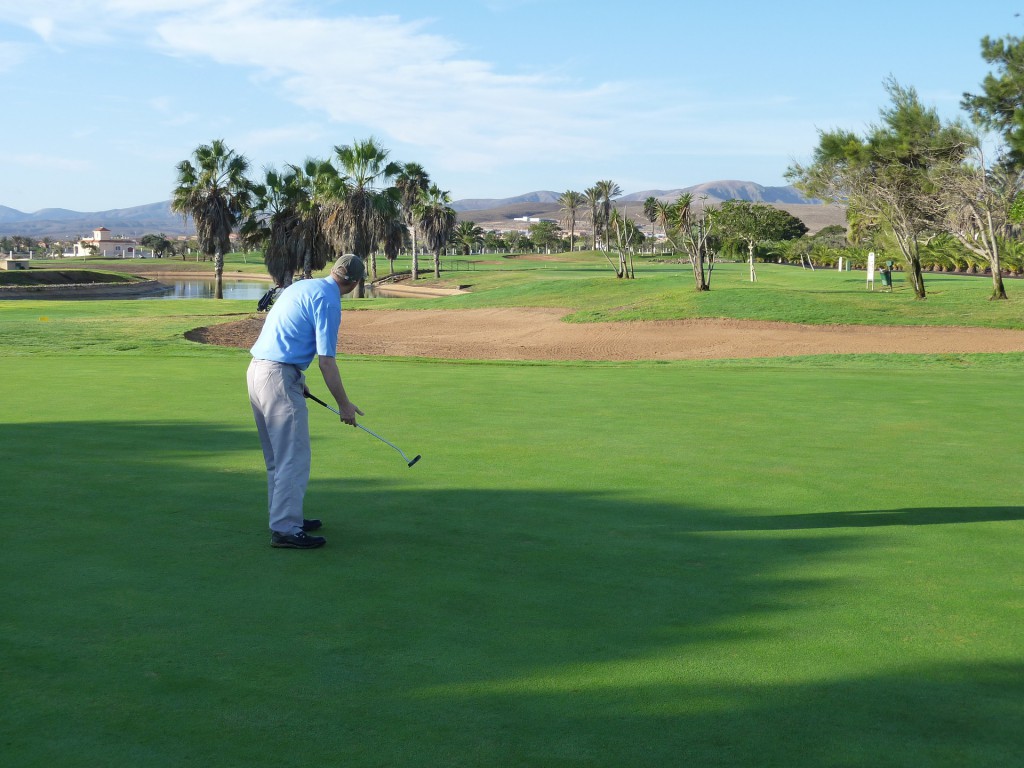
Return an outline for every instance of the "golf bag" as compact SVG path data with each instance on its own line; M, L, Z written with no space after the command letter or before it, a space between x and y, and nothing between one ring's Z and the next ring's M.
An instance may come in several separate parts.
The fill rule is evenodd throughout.
M257 309L258 312L264 312L270 309L276 299L279 288L275 286L269 290L262 296L258 302Z

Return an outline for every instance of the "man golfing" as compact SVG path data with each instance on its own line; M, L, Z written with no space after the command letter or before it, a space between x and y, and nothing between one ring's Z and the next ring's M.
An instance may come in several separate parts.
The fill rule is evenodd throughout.
M253 358L247 372L248 392L264 456L268 480L268 500L271 547L310 549L326 544L324 537L307 535L321 527L321 520L303 518L303 501L310 475L311 453L304 372L316 355L325 384L337 403L340 421L356 427L356 416L364 413L348 399L336 361L336 351L341 320L341 296L350 292L364 276L365 268L361 258L346 253L336 261L328 278L301 280L282 291L268 314L261 332L250 352Z

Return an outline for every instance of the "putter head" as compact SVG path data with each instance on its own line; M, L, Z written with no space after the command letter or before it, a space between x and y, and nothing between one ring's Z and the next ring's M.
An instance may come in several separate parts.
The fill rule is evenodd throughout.
M421 459L421 455L416 455L410 462L409 460L408 467L411 467L410 468L415 464Z

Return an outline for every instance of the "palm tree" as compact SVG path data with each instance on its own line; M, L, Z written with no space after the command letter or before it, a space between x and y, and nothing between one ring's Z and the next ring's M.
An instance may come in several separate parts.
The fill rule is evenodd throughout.
M230 250L230 236L249 206L251 186L245 175L249 168L248 159L227 147L220 139L201 145L194 150L192 160L183 160L177 166L177 184L172 194L171 210L193 219L201 252L213 257L216 283L215 298L223 299L223 274L224 254Z
M399 209L397 205L397 191L388 192L388 183L401 171L401 165L388 159L389 151L381 146L374 137L335 147L335 155L341 175L339 182L333 185L323 205L321 223L325 234L337 251L352 252L366 262L385 234L387 217L394 216ZM376 273L375 259L371 264L371 275ZM363 296L362 281L356 295Z
M418 271L418 262L416 238L416 228L413 210L419 198L420 194L428 189L430 182L429 176L420 164L412 162L406 162L395 179L395 186L399 190L401 207L405 222L411 234L412 242L412 267L413 279L416 279Z
M414 208L414 214L428 246L434 255L434 276L440 278L440 252L447 244L456 223L456 212L449 205L451 201L449 193L432 183L425 192L421 193L420 197Z
M643 211L645 218L652 224L652 255L654 251L653 241L656 236L656 224L658 220L659 214L658 206L659 202L656 196L649 196L644 200L643 207Z
M604 230L604 240L605 250L609 250L611 246L610 239L611 212L613 206L612 199L623 194L621 188L614 182L610 180L604 180L596 182L595 186L600 199L600 212L601 220Z
M557 199L560 206L560 211L563 215L563 224L569 229L570 235L570 251L574 251L574 236L577 216L577 212L586 202L586 198L580 193L576 191L568 190Z
M619 209L612 209L609 219L609 234L614 234L617 249L619 256L619 262L617 266L613 263L606 252L606 256L613 267L618 278L635 279L635 270L633 266L633 252L637 246L643 242L644 236L637 224L626 217ZM626 256L629 252L628 263Z
M266 169L264 182L254 185L251 208L240 230L246 244L264 248L264 263L278 287L285 287L291 283L296 272L301 271L304 278L311 278L313 271L322 269L330 259L332 251L319 226L319 191L337 182L337 173L331 164L323 160L307 159L303 166L289 165L285 172Z
M592 227L593 248L596 250L598 246L598 238L600 227L601 193L596 185L586 189L584 192L585 201L588 206L590 219Z
M484 233L483 229L471 221L462 221L455 226L452 233L452 240L460 249L463 255L469 255L472 250L480 246L483 241Z
M290 166L292 173L290 184L293 188L296 219L293 235L296 249L296 264L301 266L304 280L311 278L313 271L322 269L333 259L335 252L322 225L324 205L341 183L337 170L329 161L318 159L307 159L303 166Z
M390 273L394 275L394 262L406 242L409 232L409 228L403 216L396 216L386 222L385 230L382 243L384 253L389 262Z
M263 249L264 263L277 288L284 287L291 283L295 270L295 260L290 245L289 231L293 214L290 189L285 175L272 168L266 168L264 172L264 181L253 184L250 206L240 227L240 233L245 246Z
M667 205L659 201L657 206L658 220L663 227L668 241L677 252L685 251L691 264L695 281L695 289L702 292L710 290L710 280L714 265L714 254L712 247L714 219L708 212L706 205L707 196L700 197L701 206L699 211L690 193L684 193L673 203Z

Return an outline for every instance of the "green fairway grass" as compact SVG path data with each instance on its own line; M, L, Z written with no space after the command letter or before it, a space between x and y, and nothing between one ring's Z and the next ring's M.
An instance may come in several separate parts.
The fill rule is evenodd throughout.
M757 265L758 282L751 284L746 263L716 263L709 293L694 292L691 268L685 260L641 259L635 280L615 279L602 252L578 252L573 254L454 257L447 262L453 268L437 280L422 259L419 286L466 287L470 293L446 298L349 300L348 307L395 309L509 307L566 307L569 322L684 319L702 317L769 320L817 324L963 325L987 327L1024 328L1024 280L1005 278L1009 301L990 301L991 277L925 273L928 299L917 301L902 272L893 273L893 292L883 291L880 281L869 291L865 272L766 264ZM144 276L156 271L186 271L212 274L212 263L174 260L92 260L67 260L70 264L107 269L121 269ZM227 277L266 276L260 256L229 253L224 271ZM408 257L396 260L396 270L409 271ZM380 277L389 273L385 258L377 260Z
M5 538L0 565L0 656L3 660L0 763L15 766L908 766L1010 766L1024 753L1024 665L1019 647L1024 606L1021 416L1017 404L1024 361L1020 355L883 356L631 364L456 362L341 357L341 371L367 426L423 460L410 470L394 451L315 405L310 412L314 457L306 514L324 519L328 546L308 553L268 547L264 470L245 390L246 351L187 343L186 329L249 316L253 302L0 301L0 437ZM432 306L533 303L616 317L610 293L660 282L666 308L672 272L626 283L595 275L550 278L496 273L494 288ZM826 316L826 292L847 274L761 269L756 288L723 279L710 295L740 317L789 303ZM924 304L900 295L835 295L838 317L863 318L868 301L962 314L965 324L1017 326L1017 301L988 303L983 280L947 278ZM308 382L314 394L327 394L314 369ZM397 301L372 300L358 306L394 307ZM692 308L690 291L671 297Z
M715 265L710 292L696 293L689 265L657 263L638 267L637 280L617 280L602 264L603 256L572 262L514 262L514 269L497 272L463 272L448 276L448 284L470 284L473 294L436 300L430 306L442 307L499 306L536 306L565 307L574 310L570 321L686 319L700 317L770 320L817 324L965 325L1024 328L1024 283L1007 279L1008 301L987 302L991 289L991 278L941 274L925 275L928 299L916 302L903 274L895 274L893 291L868 290L865 272L841 272L829 269L807 270L797 267L768 264L757 265L758 282L749 282L749 269L746 264L726 263ZM425 304L404 300L391 303L398 308Z

